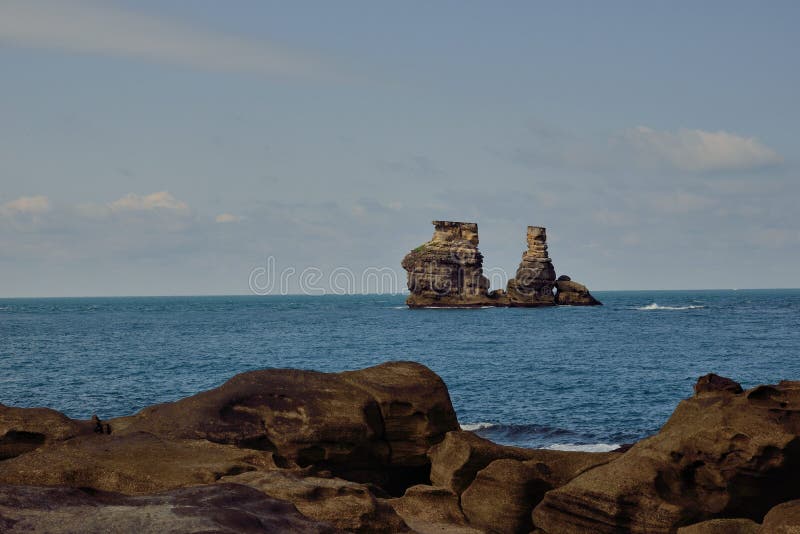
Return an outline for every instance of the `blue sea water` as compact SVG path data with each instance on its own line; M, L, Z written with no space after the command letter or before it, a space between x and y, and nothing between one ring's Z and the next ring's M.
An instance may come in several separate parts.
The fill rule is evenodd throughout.
M680 400L691 395L695 378L711 371L734 378L746 387L800 377L800 290L731 290L727 291L660 291L596 292L606 306L538 309L505 308L410 310L403 305L404 296L282 296L0 299L0 403L19 406L48 406L85 420L95 413L105 418L133 413L150 404L177 399L219 385L238 372L259 368L288 367L333 371L362 368L389 360L414 360L429 366L446 381L461 424L499 442L533 447L586 448L592 450L636 440L658 431Z

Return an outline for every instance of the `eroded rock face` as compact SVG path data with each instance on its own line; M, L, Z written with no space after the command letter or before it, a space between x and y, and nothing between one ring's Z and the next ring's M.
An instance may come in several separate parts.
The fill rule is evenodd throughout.
M535 451L528 449L499 445L466 431L448 432L443 441L430 449L428 453L431 461L431 468L430 477L433 484L437 486L449 489L458 495L468 488L479 472L495 460L504 459L526 460L532 457Z
M478 306L487 305L489 281L483 274L483 257L478 248L478 229L476 223L441 221L433 221L435 229L432 239L409 253L403 259L402 266L408 273L407 285L411 293L406 302L409 307L449 306Z
M556 302L558 305L589 306L601 305L602 303L593 297L587 288L583 285L573 281L567 277L563 281L560 276L556 283Z
M86 435L51 445L0 463L0 483L84 487L133 495L141 495L183 487L216 482L220 477L259 469L276 469L271 453L238 448L231 445L222 445L202 440L167 440L148 433L136 432L124 435Z
M509 280L506 290L510 305L521 306L548 306L555 305L555 297L553 292L556 279L555 270L548 254L546 240L546 231L544 227L528 226L527 231L527 250L523 253L521 262L516 272L515 278Z
M545 492L562 485L581 473L618 457L620 453L590 453L569 451L539 450L499 445L478 436L471 432L449 432L443 441L430 449L432 484L451 490L460 500L461 507L471 526L487 532L528 532L532 529L531 513L535 505L541 501Z
M348 532L369 533L378 533L411 532L403 520L385 500L377 498L367 486L337 478L325 478L288 470L249 472L240 475L222 478L221 482L247 485L256 489L271 497L291 502L305 516L312 519L329 523Z
M483 534L484 531L470 526L460 507L458 495L445 488L425 485L418 485L408 488L402 497L387 501L404 520L413 531L420 534Z
M568 277L561 277L557 283L554 267L548 254L545 228L530 225L527 230L527 246L514 278L510 279L505 290L500 289L489 292L489 281L483 274L483 257L478 250L478 229L476 223L433 221L435 231L432 239L406 255L401 264L408 274L408 288L411 293L405 302L411 308L432 307L465 307L498 306L531 307L561 305L595 305L600 304L583 285L570 281ZM553 292L557 285L560 289L560 297Z
M45 408L22 408L10 407L0 404L0 461L17 456L36 449L43 445L65 440L79 435L92 433L92 426L90 422L74 420L57 411Z
M440 378L424 366L411 362L393 362L360 371L337 374L284 369L247 372L236 376L218 388L179 401L149 407L134 416L113 420L114 436L144 431L168 439L201 439L242 448L272 452L277 463L292 464L328 469L350 480L377 483L393 493L400 493L408 486L428 480L429 465L423 450L442 439L445 433L459 426L446 388Z
M764 518L760 532L764 534L795 534L800 533L800 500L794 500L777 505L768 512Z
M535 525L547 533L610 533L622 530L635 533L673 532L676 528L719 517L736 517L759 521L769 509L779 503L800 497L800 382L785 381L773 386L761 386L742 393L735 393L735 387L707 388L704 381L695 397L682 402L659 433L636 444L620 458L582 474L563 486L547 493L533 515Z
M191 532L261 534L266 532L328 534L344 532L328 524L312 520L300 514L291 503L272 498L253 488L236 484L214 484L180 489L149 496L133 496L60 487L10 486L0 485L0 531L5 533L28 532L102 534L113 532L135 532L139 534L153 534Z
M706 521L678 529L676 534L758 534L760 530L760 525L749 519L716 519Z

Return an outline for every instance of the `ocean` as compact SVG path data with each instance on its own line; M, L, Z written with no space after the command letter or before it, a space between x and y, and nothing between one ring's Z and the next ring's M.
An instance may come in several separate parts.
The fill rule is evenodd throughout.
M746 387L800 377L800 290L717 290L713 291L632 291L592 292L606 305L599 307L448 309L410 310L403 305L404 295L59 298L0 299L0 403L23 407L46 406L86 420L95 412L103 419L133 413L150 404L178 399L218 385L237 373L254 369L286 367L332 371L362 368L390 360L413 360L427 365L445 380L462 426L500 443L534 447L605 450L646 437L659 430L680 400L691 395L696 378L711 371L735 379Z

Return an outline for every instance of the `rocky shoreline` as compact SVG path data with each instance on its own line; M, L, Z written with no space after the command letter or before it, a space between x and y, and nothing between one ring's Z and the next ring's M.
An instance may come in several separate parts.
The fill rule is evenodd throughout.
M566 274L556 278L556 273L548 253L545 228L534 226L527 227L527 246L514 277L508 281L506 289L489 291L490 282L483 273L483 256L478 249L478 227L476 223L445 221L432 221L435 229L432 239L408 253L401 262L408 275L407 284L410 294L405 303L412 308L441 307L536 307L562 305L581 306L601 305L582 284L573 281Z
M73 420L54 410L0 406L0 532L308 532L529 533L680 533L684 534L800 532L800 382L785 381L744 391L737 382L710 374L697 380L694 397L682 401L660 432L621 451L598 453L528 449L498 445L460 428L445 384L436 374L413 362L393 362L358 371L337 373L291 370L263 370L237 375L220 387L178 401L148 407L135 415L107 420Z

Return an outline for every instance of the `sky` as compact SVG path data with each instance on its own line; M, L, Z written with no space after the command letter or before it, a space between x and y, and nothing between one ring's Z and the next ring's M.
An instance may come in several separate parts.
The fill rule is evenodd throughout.
M514 273L524 249L526 225L546 226L555 269L596 290L800 287L800 162L797 156L800 83L800 2L600 2L348 1L0 0L0 297L55 296L245 294L275 273L287 280L270 291L328 291L334 286L357 291L388 290L362 284L364 272L392 272L403 290L402 256L432 236L434 219L478 222L486 271Z

